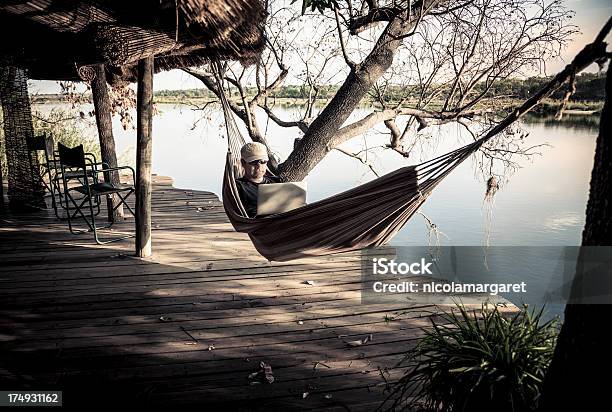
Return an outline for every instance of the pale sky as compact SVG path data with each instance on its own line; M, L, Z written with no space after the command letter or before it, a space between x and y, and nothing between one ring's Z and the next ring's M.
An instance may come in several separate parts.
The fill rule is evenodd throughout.
M579 27L581 33L576 35L573 40L563 52L560 59L548 62L547 69L547 74L554 74L562 69L584 45L594 40L597 33L612 14L612 0L565 0L565 5L576 13L572 23ZM154 91L169 90L203 88L202 82L179 70L157 73L154 78ZM31 81L30 93L58 93L60 89L56 81ZM612 34L607 37L609 45L612 42ZM593 65L588 71L596 71L597 66Z

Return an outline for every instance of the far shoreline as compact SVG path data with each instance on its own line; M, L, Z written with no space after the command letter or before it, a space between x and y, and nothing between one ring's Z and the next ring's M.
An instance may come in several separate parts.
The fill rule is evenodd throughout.
M603 107L604 100L584 101L574 101L570 100L562 114L574 116L599 116ZM154 104L175 104L199 107L203 105L219 103L217 99L209 97L163 96L154 96ZM555 115L561 105L561 99L545 99L530 113L537 115ZM271 107L278 106L283 108L300 107L306 106L308 100L304 98L269 97ZM62 94L39 94L32 96L32 105L56 104L70 104ZM517 98L497 99L491 109L496 111L509 110L522 104L523 100ZM382 109L381 105L369 100L364 100L359 107L363 109L371 108ZM317 99L314 107L323 107L328 103L329 99ZM83 102L92 104L91 97L87 95L83 97ZM429 108L434 111L440 103L433 101ZM401 107L414 107L414 102L408 101ZM232 97L233 102L240 106L242 105L242 100Z

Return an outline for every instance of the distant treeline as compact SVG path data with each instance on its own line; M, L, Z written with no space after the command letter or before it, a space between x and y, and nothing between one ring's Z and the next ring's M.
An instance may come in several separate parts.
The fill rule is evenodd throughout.
M514 79L509 79L496 83L491 89L489 95L510 95L515 98L523 100L529 97L539 90L551 80L552 77L532 77L524 80ZM605 73L582 73L576 77L576 91L570 99L576 101L599 101L605 99ZM567 87L565 86L555 92L551 97L557 99L562 99Z
M506 79L498 82L488 91L487 96L504 96L523 100L529 97L550 81L551 77L533 77L525 79ZM575 101L599 101L605 98L604 92L605 74L583 73L576 78L576 92L571 99ZM155 92L155 96L159 98L214 98L214 94L207 89L176 90L166 90ZM309 95L308 87L295 85L287 85L279 88L269 95L269 97L301 99L306 99ZM419 86L411 86L403 87L397 86L389 86L386 91L388 100L396 100L405 95L408 87L409 97L417 98L419 93ZM317 97L321 99L331 98L338 91L338 86L319 86ZM566 89L562 89L553 94L552 98L561 99ZM246 88L247 95L253 96L257 90L253 87ZM478 93L483 90L484 84L478 84L473 92ZM237 89L231 88L232 97L238 97Z

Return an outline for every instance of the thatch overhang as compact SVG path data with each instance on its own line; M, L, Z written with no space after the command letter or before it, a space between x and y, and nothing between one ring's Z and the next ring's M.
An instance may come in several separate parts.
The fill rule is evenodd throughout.
M107 70L107 78L110 84L135 80L136 64L142 58L155 55L155 70L159 71L199 65L211 58L230 59L250 63L255 62L264 46L263 24L265 19L265 10L259 0L144 0L136 1L114 0L31 0L2 0L0 4L0 55L11 63L28 69L30 78L57 80L89 80L89 65L104 63Z

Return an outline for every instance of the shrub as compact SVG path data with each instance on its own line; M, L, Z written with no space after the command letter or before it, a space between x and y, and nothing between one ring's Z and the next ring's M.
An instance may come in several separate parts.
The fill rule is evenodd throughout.
M542 322L543 309L529 312L526 307L514 315L504 315L495 307L491 309L483 305L481 310L468 311L463 305L457 305L457 310L442 314L442 322L432 322L433 329L425 331L426 335L415 348L409 352L401 363L412 367L395 385L386 401L381 405L381 409L391 410L402 409L444 411L523 411L536 409L545 373L551 361L558 332L558 319Z
M85 152L93 153L97 159L101 159L98 140L90 134L96 132L95 119L88 114L81 114L81 117L75 116L74 111L61 108L53 108L46 115L34 110L33 117L34 135L51 134L53 137L57 148L57 143L61 143L68 147L72 147L83 144Z

